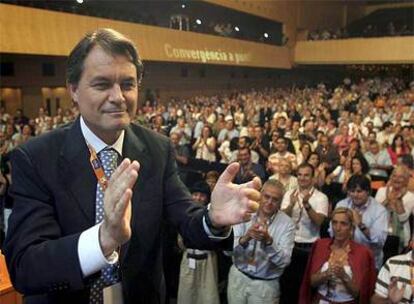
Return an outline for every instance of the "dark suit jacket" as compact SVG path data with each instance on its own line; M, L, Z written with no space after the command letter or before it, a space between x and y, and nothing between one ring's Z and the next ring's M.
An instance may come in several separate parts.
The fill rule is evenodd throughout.
M11 192L15 201L4 251L12 281L17 290L28 296L27 303L88 303L90 284L100 273L83 279L77 252L78 239L82 231L94 225L95 212L96 178L89 162L89 153L80 129L79 119L73 124L50 132L32 140L16 149L12 156L12 176L13 180ZM141 166L132 201L132 236L130 241L121 248L120 270L126 303L163 303L164 285L162 270L162 250L161 233L162 217L175 224L186 241L188 247L211 249L218 245L210 240L203 229L202 220L204 209L192 204L190 195L178 177L173 151L168 139L142 127L132 124L126 130L123 148L123 156L140 162Z

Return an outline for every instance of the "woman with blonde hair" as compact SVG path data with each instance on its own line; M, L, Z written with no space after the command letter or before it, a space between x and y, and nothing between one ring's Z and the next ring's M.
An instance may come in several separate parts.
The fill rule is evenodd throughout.
M331 223L333 238L328 238L320 239L315 242L308 260L307 266L300 290L300 304L321 303L341 303L345 304L368 303L370 298L373 293L376 279L376 274L373 253L365 246L357 243L353 241L354 224L353 213L349 208L339 207L333 211Z
M292 175L292 166L291 162L287 159L281 158L282 159L269 158L270 170L270 171L274 174L269 177L269 179L275 179L282 183L285 189L285 191L288 191L292 189L297 188L298 185L296 177Z

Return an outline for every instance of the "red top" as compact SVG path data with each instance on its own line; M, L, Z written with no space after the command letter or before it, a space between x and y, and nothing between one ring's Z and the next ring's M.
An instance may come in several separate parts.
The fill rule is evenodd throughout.
M370 298L373 294L377 275L375 267L373 254L369 248L363 245L357 243L351 240L350 243L350 251L348 255L348 259L353 275L353 280L356 284L359 290L359 297L358 302L362 304L369 303ZM333 240L332 238L324 238L316 241L313 246L310 254L300 290L299 304L310 304L312 299L316 292L316 289L311 289L310 282L311 275L319 271L325 262L328 261L331 251L330 247L331 247Z

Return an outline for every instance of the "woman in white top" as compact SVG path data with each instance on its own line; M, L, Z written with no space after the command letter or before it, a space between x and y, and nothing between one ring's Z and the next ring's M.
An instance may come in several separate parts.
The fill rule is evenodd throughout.
M199 137L193 145L193 150L196 151L196 159L200 159L212 162L216 162L216 140L214 136L212 135L212 131L210 127L208 126L204 126L202 130L201 136Z
M354 220L352 211L348 208L340 207L333 211L331 223L333 235L333 238L326 238L317 240L313 246L302 283L299 304L324 303L332 303L361 304L369 303L370 298L373 292L376 278L376 274L374 260L372 253L367 247L352 241L354 229Z

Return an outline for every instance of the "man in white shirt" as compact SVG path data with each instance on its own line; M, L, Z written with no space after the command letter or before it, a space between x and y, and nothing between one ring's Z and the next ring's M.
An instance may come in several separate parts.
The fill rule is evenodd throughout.
M297 172L298 188L288 191L284 196L281 208L288 216L290 216L295 224L295 244L292 255L292 260L290 265L286 270L283 280L282 293L283 302L290 303L297 303L297 298L298 294L291 291L291 286L300 286L301 282L306 266L307 261L312 245L320 236L320 228L328 214L329 205L327 196L315 188L313 183L314 169L311 165L306 163L298 166Z
M138 89L142 74L142 65L135 47L131 40L111 29L99 29L84 37L72 51L68 60L67 83L72 98L79 108L80 116L72 125L51 131L15 149L12 156L12 170L13 185L11 189L14 205L4 249L10 275L16 289L25 295L25 303L102 303L105 295L116 298L113 302L122 303L122 294L126 303L161 303L165 293L162 271L162 222L163 216L176 226L188 246L203 249L222 247L230 232L230 226L248 220L258 207L260 182L257 178L244 185L235 185L231 182L240 166L232 163L221 175L213 192L209 209L194 205L186 188L179 178L172 148L168 139L142 127L131 123L137 110Z
M409 219L410 215L414 213L414 193L407 190L410 174L407 167L399 164L393 171L387 185L378 189L375 197L376 201L382 204L387 209L389 218L388 233L387 241L384 246L384 261L393 256L398 254L408 245L411 235Z

